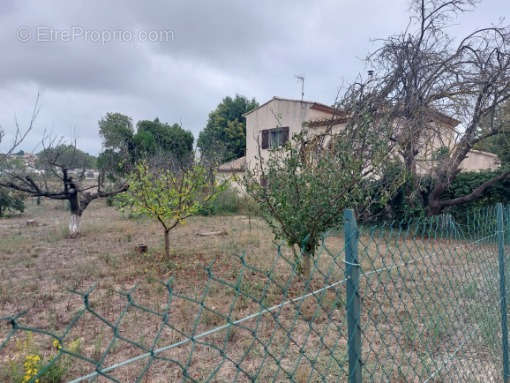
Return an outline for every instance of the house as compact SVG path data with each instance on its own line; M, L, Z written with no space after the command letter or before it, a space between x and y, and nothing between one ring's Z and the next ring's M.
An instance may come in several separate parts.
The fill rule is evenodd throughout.
M306 125L310 132L324 132L328 127L332 127L332 132L340 131L347 121L346 115L339 114L338 110L322 103L274 97L268 101L244 115L246 119L246 156L221 165L218 169L221 178L242 174L246 169L254 169L257 165L259 154L263 160L269 158L269 150L285 143L295 134L300 133ZM453 146L458 135L456 128L460 122L457 120L438 112L430 112L430 124L434 124L435 129L431 129L429 137L424 138L417 163L419 174L429 173L435 162L434 155L440 148ZM471 149L468 156L461 164L462 171L492 170L500 167L497 155L490 153ZM239 184L234 184L234 188L239 188Z

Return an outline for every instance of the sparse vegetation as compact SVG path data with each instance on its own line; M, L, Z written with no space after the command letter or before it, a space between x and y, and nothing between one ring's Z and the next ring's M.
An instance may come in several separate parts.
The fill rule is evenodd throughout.
M208 201L214 200L224 186L211 185L207 180L205 168L197 165L179 169L150 168L146 161L138 164L127 180L130 189L125 193L118 196L122 206L128 208L134 213L148 216L158 221L164 229L165 256L170 257L170 232L179 225L184 223L186 219L198 213L203 205Z

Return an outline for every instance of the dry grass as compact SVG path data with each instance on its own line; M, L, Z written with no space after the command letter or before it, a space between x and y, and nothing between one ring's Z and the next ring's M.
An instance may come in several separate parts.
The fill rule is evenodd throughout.
M65 343L80 338L80 354L108 366L144 352L126 339L150 349L163 319L132 306L123 314L128 298L118 292L136 288L129 298L158 314L166 311L170 287L172 299L167 320L157 343L159 347L185 340L202 332L343 279L344 275L343 238L330 235L315 258L315 273L308 287L294 274L291 250L283 246L279 257L271 232L261 220L242 216L194 217L171 234L172 256L167 260L162 254L162 233L157 223L142 219L128 219L100 202L90 206L83 219L82 235L76 239L66 238L67 214L63 205L45 201L42 206L30 206L25 216L0 220L0 317L31 308L20 323L53 331L63 331L83 304L81 296L67 292L70 288L83 292L96 285L89 299L90 308L112 323L125 314L118 328L117 341L112 344L113 330L89 312L84 314L66 337ZM361 237L360 252L363 274L361 282L364 373L375 381L415 381L416 376L429 376L445 364L433 381L455 381L465 376L476 382L482 365L488 382L495 369L493 353L487 346L494 324L484 330L482 324L493 317L493 311L486 315L479 302L485 300L494 304L493 245L473 248L454 241L390 240L382 235L375 239ZM346 381L346 363L345 284L340 285L314 296L161 353L144 376L145 382L203 381L211 377L210 382L249 381L248 376L257 376L257 381L298 382ZM132 381L145 368L145 359L113 371L111 375L122 381ZM6 365L21 354L16 345L27 336L19 333L0 354L0 363ZM55 355L49 336L34 335L36 349L46 356ZM72 378L94 370L91 363L75 361L68 373ZM197 232L225 229L227 236L200 237ZM149 245L149 254L141 255L133 250L138 242ZM464 339L468 339L453 361L445 362ZM5 339L9 326L0 327L0 339ZM27 219L36 219L38 226L26 226ZM447 253L456 246L461 248L456 254ZM168 287L160 282L170 280Z
M0 317L31 308L21 322L53 331L62 331L83 305L80 296L68 293L68 288L83 291L96 286L90 297L90 306L112 323L118 318L127 300L116 292L138 287L132 296L137 302L156 311L162 311L168 300L168 290L159 282L171 279L174 295L170 312L170 322L175 330L164 330L157 345L162 346L184 339L183 334L197 333L225 323L226 317L234 320L262 309L259 301L268 307L343 277L343 270L330 255L323 254L318 266L322 271L307 288L293 273L292 265L277 255L277 248L270 231L260 219L238 216L210 217L195 217L171 233L172 256L169 260L163 256L161 231L158 224L144 219L128 219L99 202L88 208L83 218L82 235L76 239L67 238L66 231L68 214L62 204L44 201L42 206L30 206L24 216L0 220L0 260L3 266L0 272ZM265 361L260 377L277 375L282 373L271 358L264 360L265 351L261 343L253 342L253 331L264 343L274 334L270 351L290 370L294 369L293 355L299 355L300 344L320 345L322 333L335 350L343 350L345 341L335 329L343 319L337 305L339 290L327 291L327 307L323 309L310 299L299 305L288 306L278 313L282 328L275 328L275 318L266 313L259 323L256 319L243 323L245 328L222 331L201 340L221 348L226 340L229 358L213 381L226 381L235 377L237 369L233 366L245 355L241 364L242 370L252 373ZM65 339L81 338L81 352L92 359L99 359L112 338L112 330L87 312ZM149 348L162 318L131 308L120 325L120 334ZM222 359L210 346L196 344L189 370L192 378L199 381L205 378ZM182 369L174 363L156 361L146 375L146 381L166 381L182 378ZM104 362L105 366L142 353L139 349L119 340ZM185 345L160 355L186 364L192 346ZM112 374L124 381L130 381L144 363L135 363ZM42 354L52 355L51 338L35 335L34 340ZM5 361L15 357L16 348L14 339L0 357ZM207 237L196 236L199 231L226 230L227 236ZM71 371L74 375L91 371L90 365L75 363ZM198 318L199 305L180 296L201 298L207 308ZM143 242L149 246L149 252L142 256L134 251L135 245ZM296 331L296 339L286 346L288 330ZM292 251L282 247L282 255L292 262ZM35 219L38 226L26 226L27 219ZM295 372L301 377L308 370L303 366ZM222 281L208 280L208 266L215 278ZM329 241L337 247L342 243L338 237ZM312 334L305 337L312 323L317 327ZM266 284L268 271L276 283ZM3 339L8 328L3 327L0 333ZM251 268L243 268L241 257ZM330 323L332 318L338 319L337 325ZM225 282L240 289L226 287ZM241 374L237 379L244 380L246 375ZM208 292L202 297L204 286Z

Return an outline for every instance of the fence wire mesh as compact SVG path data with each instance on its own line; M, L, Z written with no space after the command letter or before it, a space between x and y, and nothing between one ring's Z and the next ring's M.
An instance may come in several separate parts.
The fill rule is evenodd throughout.
M22 382L175 382L364 382L498 382L503 381L502 320L501 270L506 280L510 261L502 271L498 251L510 252L510 208L501 209L504 218L498 227L497 207L476 211L462 225L447 215L399 223L357 228L353 226L325 234L314 256L310 278L304 280L292 251L283 246L267 256L265 269L246 255L236 257L236 273L227 274L215 263L205 266L205 282L191 290L182 288L170 280L159 285L164 300L148 304L138 298L138 288L104 294L93 288L72 290L56 315L60 324L32 325L26 311L0 318L0 368ZM359 282L353 280L353 271L359 273ZM115 305L104 305L105 300L116 301ZM359 303L359 316L353 306Z

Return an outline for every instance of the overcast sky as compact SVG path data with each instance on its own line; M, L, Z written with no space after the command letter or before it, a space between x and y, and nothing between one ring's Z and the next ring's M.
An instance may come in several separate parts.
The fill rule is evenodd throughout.
M286 0L230 1L222 0L110 1L98 0L76 1L0 0L0 47L2 54L0 61L0 124L7 133L13 133L15 116L26 125L37 91L41 94L40 111L35 128L23 148L29 151L39 151L38 143L44 131L71 139L77 138L80 149L96 154L102 149L97 122L106 112L119 112L132 117L134 121L158 117L165 122L179 122L197 137L207 120L208 113L227 95L241 94L262 102L274 96L300 98L300 87L294 75L305 75L305 99L331 104L334 100L339 85L352 80L357 74L366 72L362 58L377 45L370 40L398 32L408 23L409 0ZM463 16L452 30L454 36L497 21L502 17L510 16L510 0L485 0L474 13ZM0 147L5 149L8 138Z

